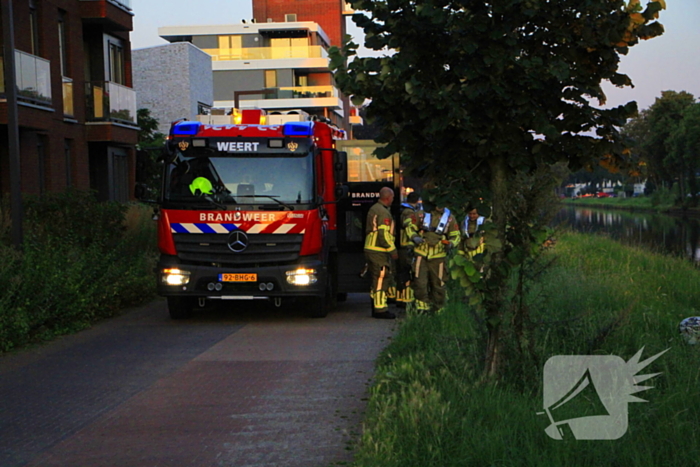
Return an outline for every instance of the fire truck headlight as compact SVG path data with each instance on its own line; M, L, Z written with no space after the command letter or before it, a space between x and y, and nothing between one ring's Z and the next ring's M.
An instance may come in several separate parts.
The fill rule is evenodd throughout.
M166 268L161 271L161 280L163 284L173 286L179 286L188 284L190 279L190 272L176 268Z
M292 285L301 286L307 286L313 284L317 282L317 271L314 269L299 268L291 271L287 271L286 275L287 277L287 282Z

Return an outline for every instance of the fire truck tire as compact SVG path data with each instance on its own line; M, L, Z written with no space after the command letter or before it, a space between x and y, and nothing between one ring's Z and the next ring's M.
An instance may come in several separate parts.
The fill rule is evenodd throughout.
M190 318L192 314L192 309L195 305L195 301L190 297L167 297L168 308L171 319L175 320L186 319Z
M326 287L324 295L319 297L313 297L310 302L311 310L311 318L322 318L326 317L328 313L331 306L332 294L332 287L329 280L329 282Z

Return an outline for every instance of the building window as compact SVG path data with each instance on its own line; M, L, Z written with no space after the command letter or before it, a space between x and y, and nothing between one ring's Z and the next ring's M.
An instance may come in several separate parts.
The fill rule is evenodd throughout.
M39 43L39 15L38 8L37 4L38 0L29 0L29 23L30 29L29 33L30 37L30 41L31 53L36 56L40 56Z
M64 115L74 116L73 93L73 82L71 78L69 78L68 61L68 56L66 15L65 11L59 10L58 29L58 41L60 66L62 77L63 107Z
M295 86L300 87L304 87L308 86L308 75L304 74L305 75L296 75L295 78Z
M211 113L211 106L207 104L201 103L203 102L198 102L197 113L199 115L210 115Z
M105 40L107 60L105 74L106 72L106 80L115 83L125 85L126 81L125 58L124 45L122 41L111 36L105 36Z
M265 70L265 88L276 88L277 86L277 70Z
M60 66L61 72L64 77L70 76L67 69L68 65L67 38L66 15L65 11L59 10L58 29L58 40L59 52Z
M238 35L230 35L226 36L218 36L219 48L222 49L240 49L242 46L242 36Z
M272 59L289 58L308 58L310 53L308 37L299 37L297 38L273 38L270 41Z

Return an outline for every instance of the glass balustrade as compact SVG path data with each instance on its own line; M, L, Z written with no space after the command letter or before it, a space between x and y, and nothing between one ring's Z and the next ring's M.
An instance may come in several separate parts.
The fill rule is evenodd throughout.
M121 121L129 123L136 123L136 95L134 90L119 84L107 81L94 81L86 83L87 115L87 120L94 121Z
M52 101L51 88L50 63L49 61L21 51L15 50L15 76L17 88L17 99L23 101L43 105L50 105ZM0 73L2 84L0 87L0 93L5 93L4 70L4 58L0 56Z
M277 59L302 58L328 58L327 51L321 46L300 46L298 47L260 47L238 48L224 48L202 49L211 56L213 61L240 60Z

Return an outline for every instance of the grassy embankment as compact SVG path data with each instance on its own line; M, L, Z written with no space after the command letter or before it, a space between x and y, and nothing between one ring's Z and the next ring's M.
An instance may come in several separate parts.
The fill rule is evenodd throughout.
M155 224L151 219L151 208L142 205L111 203L97 203L89 193L73 192L25 199L24 246L21 254L10 245L8 209L0 209L2 224L2 235L0 239L0 353L30 344L49 340L57 336L78 331L101 319L115 315L126 307L141 303L154 296L155 289L152 269L156 259Z
M439 316L407 316L394 339L380 357L365 422L365 427L356 455L356 465L369 467L486 466L654 466L697 465L700 454L700 348L687 345L678 337L678 322L685 317L700 315L700 271L687 261L623 246L609 239L568 233L561 236L554 251L547 253L559 258L529 295L532 350L507 370L505 378L497 384L479 384L483 331L466 307L454 298ZM542 386L544 364L549 357L560 355L617 355L627 361L644 346L641 361L670 347L669 351L638 374L663 373L645 384L655 388L636 394L649 403L629 403L629 430L620 439L604 441L553 440L543 432L549 423L543 412ZM511 342L507 351L516 352Z

